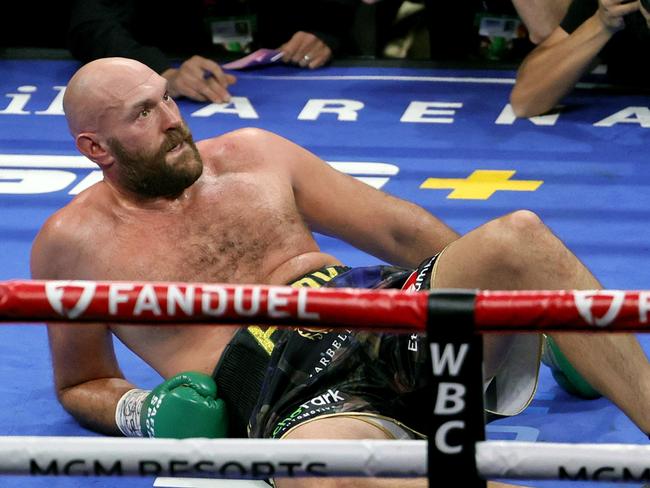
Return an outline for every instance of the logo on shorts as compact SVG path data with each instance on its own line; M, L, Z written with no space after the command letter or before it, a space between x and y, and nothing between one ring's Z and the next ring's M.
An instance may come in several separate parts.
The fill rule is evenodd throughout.
M331 331L331 329L313 329L307 328L301 327L303 328L295 328L296 331L300 336L313 341L319 340L323 338L325 334Z
M414 352L418 352L418 348L419 338L418 334L411 334L408 341L407 348L409 351Z
M420 267L411 273L407 279L401 289L408 292L416 291L420 291L428 288L426 281L425 281L437 257L437 255L431 258L425 265Z
M78 317L86 311L95 293L96 284L92 282L80 281L52 281L45 284L45 290L47 299L52 308L59 314L70 319L74 319Z
M313 417L326 414L336 410L338 403L346 401L346 397L342 395L339 390L328 389L326 392L315 397L302 404L287 417L278 422L270 437L279 437L293 425L299 422L304 421Z
M309 376L311 377L315 374L321 373L323 371L331 364L338 352L345 344L349 337L351 331L347 331L347 333L341 333L336 335L332 340L329 347L320 353L320 357L318 361L314 366L313 371Z
M604 327L610 324L618 315L624 302L625 296L625 292L620 290L606 290L601 291L587 290L575 290L573 292L576 305L580 316L589 324ZM595 297L600 299L598 304L594 304ZM607 306L604 302L608 297L610 300Z
M341 394L339 390L328 389L326 393L316 396L307 402L301 405L301 407L307 409L311 407L318 406L323 406L344 401L345 399Z

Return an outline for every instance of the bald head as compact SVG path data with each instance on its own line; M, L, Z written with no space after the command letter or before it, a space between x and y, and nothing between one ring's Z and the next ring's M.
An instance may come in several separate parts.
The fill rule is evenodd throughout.
M155 72L145 65L137 61L124 58L103 58L91 62L80 68L73 76L67 86L63 101L63 106L71 134L76 137L80 132L90 131L95 132L99 130L102 116L112 108L118 108L135 88L158 76Z

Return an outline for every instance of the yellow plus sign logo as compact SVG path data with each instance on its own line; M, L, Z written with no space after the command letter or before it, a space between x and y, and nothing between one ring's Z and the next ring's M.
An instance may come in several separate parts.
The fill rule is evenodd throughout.
M543 181L539 180L509 180L516 172L513 170L476 170L470 176L464 179L429 178L419 187L425 189L449 189L454 190L446 197L450 199L468 199L485 200L489 198L497 191L535 191L542 185Z

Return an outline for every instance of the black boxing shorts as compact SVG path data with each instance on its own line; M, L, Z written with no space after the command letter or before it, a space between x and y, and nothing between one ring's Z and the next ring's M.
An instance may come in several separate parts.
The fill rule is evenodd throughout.
M426 421L430 415L432 395L426 391L431 368L426 343L418 334L403 335L299 328L295 329L264 328L253 326L238 331L227 347L214 373L220 397L228 404L231 423L231 437L242 436L280 438L298 425L324 416L349 415L367 420L399 437L405 428L410 432L426 432ZM405 286L426 289L435 258L430 258L415 271L391 266L375 266L350 269L342 266L329 267L310 273L294 282L291 286L374 288L401 288Z
M432 410L431 369L428 345L425 336L418 334L398 334L357 331L331 331L320 329L266 327L250 326L238 331L227 347L214 373L219 395L228 405L231 424L230 437L282 438L301 424L326 417L347 416L365 421L385 431L387 438L421 438L427 431ZM426 260L414 271L388 265L353 268L332 266L308 274L294 282L292 286L384 289L389 288L413 291L428 290L436 272L438 255ZM535 391L539 361L539 342L534 335L521 334L521 344L511 352L504 362L503 372L486 382L486 411L502 415L514 415L525 408Z

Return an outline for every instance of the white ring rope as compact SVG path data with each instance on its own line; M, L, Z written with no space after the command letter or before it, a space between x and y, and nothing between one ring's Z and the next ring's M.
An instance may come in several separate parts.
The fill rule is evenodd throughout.
M427 294L385 290L331 289L312 290L254 285L64 281L0 281L0 322L19 320L88 321L105 320L155 324L187 322L202 323L249 323L255 318L279 324L412 330L423 330L451 317L482 332L510 329L522 331L565 330L607 331L650 331L650 291L603 290L599 291L497 291L443 290ZM198 476L214 478L255 478L313 476L445 477L450 469L441 459L453 460L453 456L435 456L443 449L431 451L430 462L440 462L440 473L428 473L427 441L308 440L190 439L113 439L86 437L0 437L0 474L84 476ZM650 481L650 446L499 442L477 442L475 460L471 437L454 447L469 453L468 465L474 463L483 478L627 481L634 482ZM466 479L476 481L474 468ZM464 419L446 423L463 424Z
M486 479L500 478L507 479L548 479L582 481L619 481L640 483L650 481L650 445L620 444L600 444L538 443L510 441L485 441L476 443L476 460L479 473Z
M158 439L82 437L0 437L0 474L31 475L167 476L198 476L216 478L261 478L295 476L389 476L408 477L427 476L426 441L309 440L239 439Z
M297 476L364 476L387 477L427 477L427 441L324 440L222 439L157 439L74 437L0 437L0 474L43 476L47 475L148 476L195 476L215 478L259 478ZM615 444L571 444L504 441L477 442L476 462L481 476L488 479L544 479L641 482L650 480L650 446ZM446 467L440 466L441 474Z

